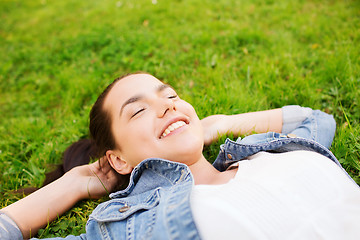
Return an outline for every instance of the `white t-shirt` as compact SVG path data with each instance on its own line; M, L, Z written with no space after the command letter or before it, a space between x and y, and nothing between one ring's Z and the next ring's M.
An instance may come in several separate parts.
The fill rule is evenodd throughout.
M238 162L238 169L235 177L226 184L218 185L194 185L191 195L191 206L195 222L203 239L297 239L305 240L316 239L360 239L360 188L346 176L342 169L329 159L317 153L308 151L295 151L284 153L273 153L261 152L254 155L245 160Z

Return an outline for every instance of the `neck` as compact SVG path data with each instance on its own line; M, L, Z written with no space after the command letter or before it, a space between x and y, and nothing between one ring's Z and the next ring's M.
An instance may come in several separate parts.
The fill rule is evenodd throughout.
M227 171L221 172L216 169L207 161L203 155L201 155L201 158L193 164L189 166L191 172L194 178L195 184L196 185L203 184L210 185L219 184L223 184L227 182L232 178L234 177L235 172L233 171Z

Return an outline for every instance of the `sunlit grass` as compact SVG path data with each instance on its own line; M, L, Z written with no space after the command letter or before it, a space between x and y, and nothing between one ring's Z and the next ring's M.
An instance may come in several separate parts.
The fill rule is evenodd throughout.
M16 1L5 0L0 3L0 167L1 173L0 180L1 206L5 206L21 197L12 195L9 191L28 186L40 186L47 171L60 162L63 150L73 142L88 135L88 116L91 106L102 89L119 75L140 70L148 72L174 86L182 97L195 106L200 117L218 113L231 114L273 108L291 104L297 104L323 110L334 115L338 126L332 150L354 179L360 184L359 140L360 59L360 10L358 1L287 1L186 0L167 1L163 0L83 1L68 0L58 1ZM83 232L87 216L98 203L84 201L39 233L42 238ZM217 145L206 149L207 156L213 159L217 153ZM63 222L69 223L66 227Z

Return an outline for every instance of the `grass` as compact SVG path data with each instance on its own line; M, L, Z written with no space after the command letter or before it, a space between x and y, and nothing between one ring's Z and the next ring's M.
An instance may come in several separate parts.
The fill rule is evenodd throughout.
M37 0L32 1L6 0L0 3L0 141L0 180L1 208L23 197L11 195L11 190L29 186L40 186L47 171L51 170L54 164L60 163L63 150L73 142L88 135L88 116L90 108L103 88L119 75L140 70L148 72L174 86L183 98L195 106L200 117L218 113L230 114L274 108L297 103L334 114L338 126L332 150L349 173L360 185L360 138L359 134L360 64L360 3L355 0L340 1L330 0L325 1L249 0L238 1L234 0L177 0L171 1L159 0L85 1L65 0L61 1ZM39 237L62 236L83 232L87 217L99 201L84 201L39 232ZM217 153L216 145L205 150L210 159Z

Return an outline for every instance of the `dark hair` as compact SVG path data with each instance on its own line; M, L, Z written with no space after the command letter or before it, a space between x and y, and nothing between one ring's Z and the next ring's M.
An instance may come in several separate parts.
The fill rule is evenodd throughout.
M95 146L90 139L82 139L72 144L67 148L63 154L63 160L62 164L57 165L55 170L47 173L44 181L42 187L54 181L59 178L71 169L77 166L88 164L92 158L95 158L97 152ZM21 188L12 192L17 194L19 193L25 195L27 195L39 189L40 188L34 187L29 187L25 188Z
M107 150L115 149L116 144L114 136L111 130L111 114L104 109L104 102L106 97L115 84L120 80L128 76L139 73L145 73L143 72L137 72L135 73L127 74L117 78L109 85L105 89L99 96L93 106L90 112L90 123L89 125L90 139L82 139L70 145L65 151L63 155L63 162L53 171L47 174L42 186L44 186L59 178L72 168L87 164L93 159L99 158L104 156ZM119 186L115 189L121 189L127 186L130 174L122 176L124 177L119 180ZM29 194L39 188L30 187L28 188L24 188L13 192L15 193Z
M129 75L126 75L116 79L109 85L105 89L99 96L93 106L90 112L90 118L89 129L90 135L92 142L96 147L97 151L96 153L96 157L100 157L105 155L106 151L115 148L115 141L114 136L111 130L111 124L112 126L111 118L111 114L104 109L104 102L106 97L110 91L117 82L123 78Z
M137 72L135 73L126 74L122 76L117 78L109 85L105 89L99 96L93 106L90 112L90 121L89 128L90 136L96 150L96 157L100 157L104 156L107 150L115 149L116 145L114 136L111 129L112 122L111 119L111 115L108 111L104 109L104 103L105 99L110 91L117 82L122 79L128 76L136 74L149 74L144 72Z

